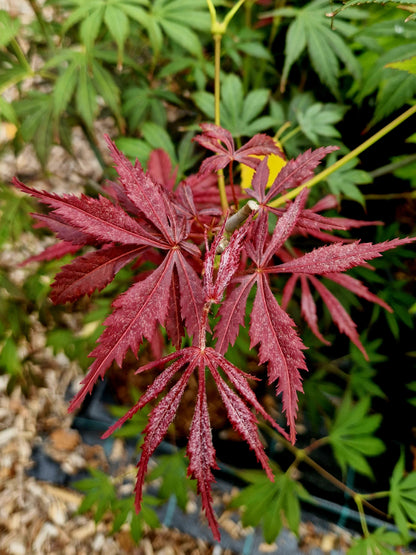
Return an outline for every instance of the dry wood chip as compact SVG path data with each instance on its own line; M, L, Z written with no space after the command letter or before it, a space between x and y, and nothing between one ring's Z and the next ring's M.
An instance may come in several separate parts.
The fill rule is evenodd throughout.
M71 451L75 449L81 442L81 438L79 432L75 430L62 429L58 429L51 432L50 439L54 448L58 450L67 451Z
M83 541L88 538L95 534L96 528L96 524L92 521L88 521L85 525L81 526L74 530L73 529L72 535L73 539L77 541Z
M278 551L278 545L277 547L276 543L270 544L264 542L259 545L259 552L264 553L274 553Z

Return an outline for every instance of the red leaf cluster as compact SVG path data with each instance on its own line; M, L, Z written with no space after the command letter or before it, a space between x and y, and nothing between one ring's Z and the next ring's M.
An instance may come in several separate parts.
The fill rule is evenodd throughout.
M271 480L273 476L258 435L256 412L294 443L296 435L295 424L298 408L298 393L302 391L301 370L306 371L303 343L286 308L296 285L300 281L302 315L316 336L326 342L319 330L317 311L311 287L315 289L328 308L334 322L365 354L353 321L341 304L321 281L323 276L367 300L389 308L360 282L343 272L379 256L384 251L410 242L414 239L396 239L375 245L344 240L331 232L370 223L324 216L319 212L334 207L334 197L326 197L310 208L306 207L308 193L306 189L283 208L275 209L268 206L271 200L311 178L317 165L335 147L325 147L307 151L285 165L270 188L266 190L268 178L267 158L261 161L251 155L281 154L271 138L258 134L236 151L230 132L211 124L204 124L195 141L216 154L203 161L200 173L174 186L176 174L163 150L152 153L147 174L137 161L132 165L108 138L108 143L118 174L118 181L107 185L104 190L108 196L90 197L61 196L29 188L15 178L14 183L20 190L33 196L49 208L49 213L35 215L39 223L56 233L61 242L31 260L39 260L62 256L87 246L91 249L63 267L52 285L51 299L56 303L71 302L105 287L121 268L135 260L135 271L148 259L155 263L155 268L145 273L112 303L113 311L104 322L105 329L91 355L95 359L69 409L77 408L114 361L120 366L129 349L136 355L143 340L155 341L162 325L176 351L138 369L140 373L156 367L161 372L133 408L105 433L105 438L151 401L160 399L150 414L138 468L135 506L140 509L143 482L149 460L173 421L191 375L198 380L198 392L188 440L189 475L196 479L203 506L215 538L219 539L219 530L212 507L211 489L216 465L205 387L208 372L215 383L232 425L248 444ZM248 380L254 378L232 364L225 357L228 348L235 343L250 304L251 308L249 327L251 347L258 346L258 363L267 366L268 382L275 385L289 429L288 434L271 418L257 400ZM256 170L249 195L256 214L231 233L222 216L213 172L234 162L246 164ZM299 248L287 248L286 243L294 235L309 236L328 243L304 254ZM276 297L274 276L289 274L280 305ZM279 216L274 229L269 231L270 211ZM192 340L191 346L180 348L186 332ZM216 320L210 317L212 305L219 305Z

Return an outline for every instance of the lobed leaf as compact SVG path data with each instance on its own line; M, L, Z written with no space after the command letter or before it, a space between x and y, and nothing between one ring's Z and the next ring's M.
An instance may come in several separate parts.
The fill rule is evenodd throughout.
M269 267L266 271L269 273L298 273L314 275L319 274L323 275L327 273L338 272L342 272L357 266L362 265L367 261L381 256L381 253L387 250L392 249L404 244L408 244L414 242L416 238L398 238L386 241L376 244L355 242L347 244L342 244L338 243L317 248L312 251L305 254L299 258L295 259L277 266Z
M202 500L202 505L204 509L215 539L220 541L220 534L212 506L211 485L215 480L211 470L218 468L215 459L215 450L212 441L211 429L205 389L205 368L199 365L198 380L198 394L194 413L190 428L187 449L187 453L189 460L188 475L196 479L198 486L198 492L201 496Z
M115 247L109 246L95 252L87 253L86 255L79 257L70 264L64 266L52 285L51 299L55 304L60 303L71 302L78 299L86 294L89 295L95 290L100 290L113 280L116 273L129 262L138 256L145 248L132 246Z
M157 323L164 324L166 318L173 267L172 260L174 254L170 254L155 271L144 280L133 285L129 290L118 297L113 303L114 311L104 322L106 328L99 340L99 345L92 351L91 356L96 358L87 375L82 381L83 386L71 402L69 412L78 407L88 393L90 393L97 379L103 376L114 360L120 367L126 354L130 348L135 355L144 338L151 340L154 335Z
M109 200L101 196L97 199L83 195L79 198L69 194L59 196L55 194L29 188L14 177L13 184L22 191L38 199L43 203L54 209L53 214L58 216L58 221L87 234L95 239L100 243L117 243L154 246L163 248L164 242L148 233L137 221L133 219L121 208L112 204Z
M269 383L277 381L276 393L282 395L283 408L290 430L290 440L294 443L296 434L295 429L295 422L298 404L297 393L303 391L299 369L307 370L303 353L304 346L294 329L295 325L291 318L278 304L263 273L257 279L257 291L252 310L250 328L251 348L260 343L259 360L260 364L268 363L268 379Z

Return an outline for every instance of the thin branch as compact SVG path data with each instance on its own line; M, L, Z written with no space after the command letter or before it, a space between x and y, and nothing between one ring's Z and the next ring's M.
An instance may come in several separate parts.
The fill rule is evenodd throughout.
M390 132L400 124L416 113L416 105L414 105L392 121L371 137L353 150L326 169L322 171L306 182L288 192L285 192L284 196L280 197L269 203L269 207L277 207L284 204L289 200L295 197L306 188L311 188L328 177L337 170L356 157L379 140Z

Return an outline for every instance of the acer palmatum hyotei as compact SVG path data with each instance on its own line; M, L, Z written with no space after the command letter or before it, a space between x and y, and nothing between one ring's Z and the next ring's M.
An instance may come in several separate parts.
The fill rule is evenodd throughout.
M271 480L273 476L258 434L256 412L293 443L296 436L295 425L298 407L298 393L302 391L302 371L306 371L303 344L294 322L285 309L298 280L301 286L301 312L314 334L327 343L318 328L316 306L310 287L316 289L340 332L346 334L366 356L353 321L341 304L319 279L325 277L365 299L391 309L362 283L344 272L381 255L383 251L411 242L413 238L395 239L376 244L342 239L331 232L378 223L323 216L320 212L334 206L334 197L327 196L311 207L306 207L309 191L305 189L283 208L272 208L269 201L311 179L319 162L336 147L325 147L307 151L285 165L270 188L266 190L268 178L267 154L283 155L270 137L258 134L237 151L230 132L212 124L204 124L196 141L215 153L202 163L201 172L174 186L174 175L167 155L162 151L152 152L146 174L138 161L133 166L107 137L107 141L118 173L118 181L107 184L99 198L58 195L33 189L14 179L14 186L36 198L51 209L47 214L34 214L38 222L55 232L60 242L31 259L49 259L78 251L87 246L94 248L63 267L52 285L51 299L56 303L71 302L104 288L121 268L133 261L139 276L128 290L114 299L112 314L104 321L105 329L90 356L95 359L69 409L75 410L115 361L120 367L129 349L136 355L143 340L156 343L161 325L176 351L138 368L137 373L160 368L160 373L132 409L105 433L105 438L147 404L164 394L150 414L138 468L136 491L136 509L140 510L143 482L148 462L173 420L191 375L196 375L198 390L188 441L189 475L196 479L203 506L215 538L219 539L219 530L212 507L211 488L216 463L205 389L207 373L215 383L231 424L248 444ZM248 381L255 378L230 363L224 356L245 323L247 301L251 292L254 298L250 315L249 332L251 348L257 346L259 363L267 367L268 383L275 385L288 426L288 433L272 419L258 401ZM256 170L251 187L244 194L235 187L227 192L231 200L238 197L242 207L251 196L242 218L221 214L214 172L228 166L231 173L234 162L246 164ZM295 235L308 235L327 244L305 253L286 242ZM281 305L277 300L273 277L277 274L288 274ZM150 259L154 269L140 275L140 266ZM274 230L269 231L270 212L278 216ZM211 313L213 305L219 305L216 320Z

